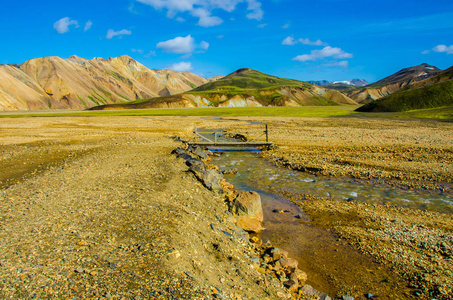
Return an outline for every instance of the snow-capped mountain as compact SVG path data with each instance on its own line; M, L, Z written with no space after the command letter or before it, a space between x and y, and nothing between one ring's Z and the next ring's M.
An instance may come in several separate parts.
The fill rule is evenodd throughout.
M351 79L353 80L335 81L329 81L325 80L319 81L307 81L311 84L314 84L319 86L334 85L339 84L355 86L361 87L369 84L366 80L362 79Z

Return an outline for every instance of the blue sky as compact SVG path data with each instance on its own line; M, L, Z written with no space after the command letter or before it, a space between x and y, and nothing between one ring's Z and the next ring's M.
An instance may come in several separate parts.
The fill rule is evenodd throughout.
M46 56L58 56L66 58L74 54L89 59L96 57L107 58L127 54L151 69L164 69L187 70L206 77L228 74L242 67L253 68L272 75L302 80L347 80L360 77L372 83L403 68L426 62L443 69L453 66L453 1L421 1L417 0L388 1L359 1L321 0L316 1L286 0L115 0L108 1L92 0L64 1L27 0L23 1L3 1L0 19L0 64L21 63L29 59Z

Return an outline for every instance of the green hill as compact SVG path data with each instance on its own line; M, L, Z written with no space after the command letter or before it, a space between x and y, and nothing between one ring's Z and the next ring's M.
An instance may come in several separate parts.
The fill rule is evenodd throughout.
M341 93L337 91L316 86L305 82L268 75L252 69L240 69L216 81L209 82L190 91L177 95L147 99L128 104L102 106L95 109L127 109L131 108L202 107L246 107L269 106L321 106L356 105L357 103Z
M435 108L440 107L453 106L453 80L450 79L414 89L401 90L393 94L369 103L357 109L356 111L363 112L400 112L413 110Z
M336 102L320 94L311 84L295 80L276 77L252 69L244 68L236 71L216 81L210 82L200 86L185 94L199 95L208 99L216 106L224 101L227 101L232 98L252 98L262 106L285 106L290 100L294 100L301 105L308 104L313 105L339 105ZM307 104L308 98L311 100ZM287 93L282 91L290 91Z
M304 86L302 85L310 86L310 84L290 79L285 79L265 74L256 70L244 68L245 69L240 69L216 81L210 82L196 88L191 92L207 91L212 92L234 89L240 91L255 89L265 89L278 88L282 86Z

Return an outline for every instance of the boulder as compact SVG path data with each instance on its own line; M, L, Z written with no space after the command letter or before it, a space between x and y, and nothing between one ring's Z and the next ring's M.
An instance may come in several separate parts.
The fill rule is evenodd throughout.
M327 295L316 290L311 286L306 284L307 285L304 285L300 291L305 295L310 297L317 296L318 296L320 300L331 300L332 298Z
M245 192L239 192L232 204L232 214L240 216L245 216L259 220L261 223L263 220L263 212L262 208L260 195L256 192L252 191Z
M276 263L278 262L282 268L292 268L296 269L298 266L298 261L294 259L290 258L280 258Z
M288 280L283 283L286 288L287 288L290 293L293 293L297 291L299 287L299 283L298 282L291 279L289 280Z
M189 151L190 151L202 159L208 159L208 156L201 147L197 146L189 146Z
M262 208L260 195L258 193L251 191L247 192L239 192L234 200L230 204L230 210L235 217L236 225L242 228L247 231L252 232L259 232L263 230L262 224L263 218L263 212Z
M209 170L206 168L206 164L202 161L198 159L192 157L187 151L183 149L178 147L173 152L171 152L184 159L186 164L189 168L189 171L193 173L200 182L207 188L219 194L223 193L223 189L221 183L223 179L223 175L218 172L214 170Z
M245 216L237 216L236 219L236 225L244 230L248 232L259 232L263 230L262 224L259 220Z
M282 258L287 258L289 254L288 251L284 250L275 247L270 249L270 254L272 257L274 261L276 261Z
M299 283L300 287L301 286L305 285L306 280L307 282L308 277L306 273L299 269L295 269L294 272L291 273L290 278L295 281Z

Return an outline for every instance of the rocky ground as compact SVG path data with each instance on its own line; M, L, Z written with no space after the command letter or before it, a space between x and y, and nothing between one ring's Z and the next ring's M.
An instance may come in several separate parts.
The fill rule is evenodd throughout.
M279 158L280 164L316 174L340 177L352 177L366 180L374 183L378 182L391 184L411 189L424 188L450 192L453 185L453 124L447 122L423 121L347 118L287 118L283 119L273 118L258 119L269 124L271 141L278 145L277 149L265 153L266 157ZM255 125L256 131L261 126Z
M277 299L291 296L272 271L276 264L268 246L262 248L245 240L243 234L225 220L229 217L223 198L204 188L187 169L182 159L170 154L180 143L170 138L177 135L190 139L195 123L200 128L224 128L233 126L238 133L246 119L220 120L189 117L67 117L2 119L0 135L0 298L114 298L197 299L214 298L237 299ZM317 174L356 177L372 182L381 182L413 189L424 188L451 192L453 168L453 127L452 123L341 118L247 118L270 123L270 138L279 146L265 155L284 165ZM323 198L301 203L316 225L333 230L358 248L385 264L394 264L397 270L411 278L414 290L423 300L433 296L446 300L451 294L452 225L450 215L438 214L351 202L332 203ZM296 202L302 199L300 195L288 195ZM278 277L293 276L280 270ZM248 124L249 130L263 128Z
M236 299L271 299L286 298L287 293L277 279L267 278L251 265L255 247L246 240L225 220L228 216L223 199L204 188L187 169L183 161L170 153L179 143L169 138L175 134L189 134L196 120L177 118L50 118L2 119L1 141L0 242L0 299L51 298L176 299L202 299L213 298Z
M270 118L261 121L269 124L271 139L278 146L273 150L262 154L278 165L319 175L359 179L365 184L378 184L398 186L405 189L416 190L434 190L453 195L453 124L448 122L422 121L371 120L354 118L308 119L292 119L278 120ZM333 231L353 245L362 252L372 257L381 264L392 268L410 283L411 293L401 297L419 297L423 299L451 299L453 292L452 272L453 232L452 203L437 208L437 212L383 205L369 204L358 201L341 201L329 199L321 199L308 194L299 195L282 193L302 207L312 220L314 225ZM236 127L233 132L240 132L240 127ZM261 126L255 124L255 131Z

